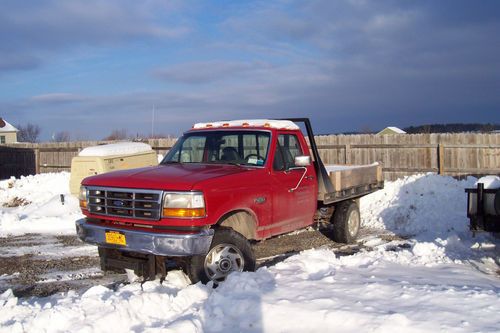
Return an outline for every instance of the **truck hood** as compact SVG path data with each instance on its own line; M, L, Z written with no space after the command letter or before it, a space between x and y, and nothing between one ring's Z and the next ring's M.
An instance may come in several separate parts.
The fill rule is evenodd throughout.
M192 190L197 183L210 179L247 172L254 169L231 165L187 164L169 164L143 168L116 171L85 178L81 183L86 186L99 186L129 188L154 189L163 190L179 190L181 191Z

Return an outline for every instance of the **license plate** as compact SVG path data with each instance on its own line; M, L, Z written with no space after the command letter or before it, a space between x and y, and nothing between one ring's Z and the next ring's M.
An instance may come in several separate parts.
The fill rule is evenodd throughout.
M120 232L114 231L106 231L105 233L105 237L106 243L125 246L126 244L126 238L124 234Z

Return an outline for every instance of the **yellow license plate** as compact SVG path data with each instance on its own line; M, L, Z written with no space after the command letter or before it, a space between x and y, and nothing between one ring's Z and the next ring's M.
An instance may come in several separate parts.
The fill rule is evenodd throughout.
M116 231L106 231L105 233L105 237L106 243L125 246L126 244L126 238L124 234Z

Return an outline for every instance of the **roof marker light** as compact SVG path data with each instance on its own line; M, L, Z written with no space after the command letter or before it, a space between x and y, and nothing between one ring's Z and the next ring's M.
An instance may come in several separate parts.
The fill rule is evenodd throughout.
M221 126L224 127L229 127L229 123L225 123Z
M272 126L268 123L266 123L265 122L264 127L270 127Z
M242 127L249 127L249 123L248 122L244 122L243 124L242 122Z
M206 124L206 126L207 128L212 127L214 126L211 124Z

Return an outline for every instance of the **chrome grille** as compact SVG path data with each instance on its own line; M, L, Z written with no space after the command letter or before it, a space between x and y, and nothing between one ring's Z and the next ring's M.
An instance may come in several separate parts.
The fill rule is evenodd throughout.
M89 212L93 214L117 217L126 217L147 220L159 220L161 215L161 209L162 191L130 189L95 187L87 187L87 203Z

